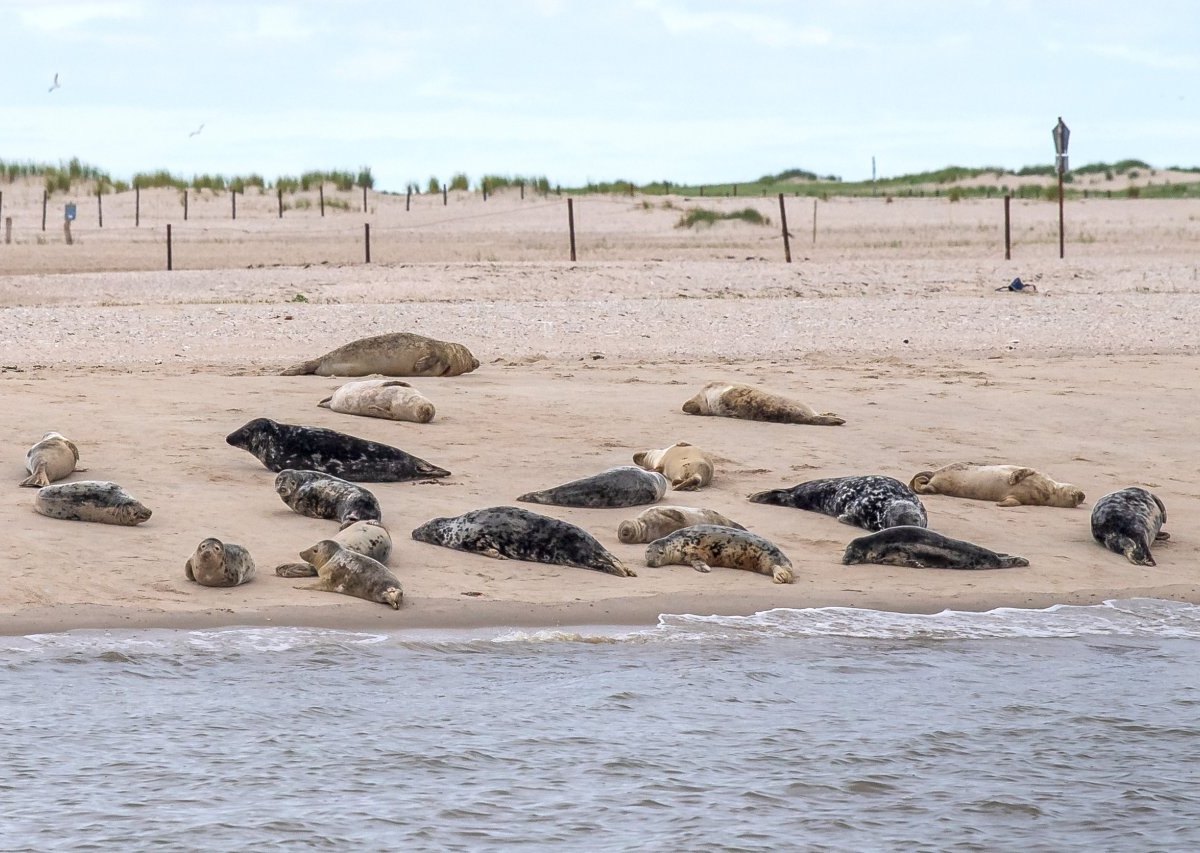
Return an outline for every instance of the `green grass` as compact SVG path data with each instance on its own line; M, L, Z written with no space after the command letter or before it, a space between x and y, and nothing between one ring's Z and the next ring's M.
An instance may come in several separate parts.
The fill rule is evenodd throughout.
M737 211L725 212L705 208L696 207L687 210L680 218L676 224L675 228L691 228L701 225L711 226L721 220L739 220L750 224L761 225L770 225L770 219L764 216L758 211L752 208L745 208Z

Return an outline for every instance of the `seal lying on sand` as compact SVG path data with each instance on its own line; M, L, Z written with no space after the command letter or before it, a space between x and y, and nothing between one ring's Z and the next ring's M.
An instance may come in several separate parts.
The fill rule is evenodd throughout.
M471 511L456 517L436 518L411 531L414 540L500 559L512 559L569 566L590 569L623 577L633 577L636 573L624 565L587 532L575 525L517 507L500 506Z
M71 483L47 486L40 489L35 496L34 508L38 513L53 518L86 521L118 525L133 526L146 521L151 517L152 511L127 493L117 483L102 481L77 481Z
M223 543L220 539L210 537L201 542L194 553L185 563L185 574L188 580L210 587L231 587L248 582L254 578L256 571L254 562L246 548L232 543Z
M772 576L775 583L791 583L793 579L792 564L777 546L762 537L744 530L709 524L703 524L683 528L652 542L647 546L646 561L648 566L655 567L671 564L691 565L700 572L709 572L711 566L726 567L751 571Z
M403 594L400 581L381 563L363 554L344 548L334 540L323 540L300 554L303 559L317 567L319 582L303 588L340 593L387 605L398 610Z
M669 480L673 489L682 491L687 490L696 490L711 483L714 475L714 468L711 458L703 451L686 442L679 442L665 449L642 451L633 455L634 463L643 468L661 473Z
M994 501L1003 507L1030 506L1077 507L1085 498L1083 491L1070 484L1057 482L1031 468L1012 465L982 465L960 462L947 465L932 471L919 472L910 482L910 489L919 494L939 494L970 499Z
M76 445L59 433L51 431L44 434L41 440L28 449L26 456L26 466L31 476L21 481L20 486L41 488L66 477L74 472L86 472L86 468L78 467L79 453Z
M452 473L395 447L367 440L325 428L285 424L266 418L258 418L250 421L226 437L227 444L249 451L269 470L277 472L287 469L318 471L348 480L362 482L388 482L447 477Z
M408 383L401 380L362 380L344 384L330 396L320 401L318 405L340 413L420 423L429 423L436 413L433 404Z
M549 489L524 494L518 497L518 501L549 505L598 508L605 507L625 507L652 503L662 498L668 486L668 481L662 474L635 466L618 466L595 475L566 483Z
M748 498L751 502L784 506L819 512L836 517L841 522L872 530L904 525L927 526L927 514L919 499L908 486L890 477L877 475L867 475L820 479L804 482L790 489L775 489L752 494Z
M1169 533L1160 529L1166 522L1165 506L1156 495L1141 487L1128 487L1103 496L1095 503L1091 516L1091 527L1093 538L1110 550L1124 555L1132 564L1155 567L1156 563L1151 554L1151 543L1169 539Z
M318 358L296 364L283 371L281 375L361 376L375 374L390 376L454 376L470 372L479 367L479 362L465 346L457 343L446 342L411 333L399 332L359 339L333 350Z
M297 513L310 517L326 519L335 519L344 527L359 521L369 520L381 521L380 505L373 493L359 485L321 472L288 469L278 473L275 482L275 490L282 500Z
M1029 566L1026 558L995 552L962 540L953 539L919 526L904 525L889 528L852 540L845 549L842 559L843 564L876 563L921 568L936 568L974 570Z
M746 528L712 509L664 505L657 505L645 509L634 519L621 522L618 527L618 537L621 542L628 544L652 542L682 528L703 524L717 525L742 530Z
M817 413L807 405L748 385L736 383L713 382L706 385L699 393L683 404L682 409L685 413L696 415L710 415L779 423L823 425L843 425L845 420L832 413Z
M364 554L385 565L391 552L391 535L380 522L373 520L365 520L352 523L345 527L331 539L349 550ZM276 575L283 577L294 577L317 576L318 572L316 567L309 562L280 564L275 570Z

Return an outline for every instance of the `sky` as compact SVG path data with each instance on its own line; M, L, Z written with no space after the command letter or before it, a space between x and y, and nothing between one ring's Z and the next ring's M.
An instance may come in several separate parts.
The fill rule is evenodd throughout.
M1138 157L1159 168L1200 165L1200 16L1193 0L946 0L724 0L339 0L280 2L205 0L0 0L0 160L52 162L77 157L121 179L162 167L187 178L199 173L293 175L309 170L372 168L379 190L454 174L544 175L565 186L616 179L697 184L744 180L795 168L855 180L891 176L957 165L1016 167L1054 162L1051 130L1060 115L1070 128L1071 165Z

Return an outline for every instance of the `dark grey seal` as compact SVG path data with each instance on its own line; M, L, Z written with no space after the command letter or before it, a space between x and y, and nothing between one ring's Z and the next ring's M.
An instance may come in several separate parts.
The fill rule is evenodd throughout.
M151 518L152 511L126 492L116 483L104 481L77 481L70 483L46 486L40 489L35 496L34 508L39 514L58 519L77 520L128 526L134 526Z
M969 542L950 538L920 526L903 525L887 528L875 533L852 540L846 548L842 558L843 564L877 563L920 568L938 568L972 570L1029 566L1028 560L1021 557L995 552Z
M397 448L324 428L280 423L267 418L256 418L225 437L228 444L246 450L259 459L267 469L277 472L287 469L319 471L356 482L392 482L451 476L450 472Z
M771 576L775 583L793 583L792 563L776 545L763 537L743 529L711 524L699 524L680 529L648 544L646 555L647 566L654 567L672 564L690 565L698 571L709 572L711 566L725 567L746 570Z
M626 567L587 532L573 524L516 507L500 506L471 511L456 517L435 518L412 531L412 538L419 541L499 559L512 559L585 568L624 577L633 577L636 573Z
M232 587L248 582L255 577L256 570L254 562L248 551L241 546L231 543L224 543L219 539L210 537L201 542L194 553L185 563L185 574L188 580L210 587Z
M346 548L334 540L323 540L300 554L303 560L316 566L319 578L318 582L305 588L345 594L388 605L398 610L403 594L400 581L381 563L365 555Z
M618 466L589 477L576 480L545 490L527 493L517 497L518 501L550 505L597 508L624 507L654 503L662 498L670 484L663 474L645 470L637 466Z
M775 489L752 494L748 498L751 502L784 506L824 513L836 517L839 521L873 531L903 525L927 527L927 514L919 498L907 485L893 478L879 475L866 475L819 479L805 482L789 489Z
M1128 487L1103 496L1095 503L1091 516L1091 527L1093 538L1110 550L1123 555L1133 564L1151 566L1157 565L1151 554L1151 543L1168 539L1170 534L1160 529L1166 522L1166 512L1163 503L1156 495L1141 487Z
M366 555L379 562L386 564L391 551L392 544L389 532L379 521L365 520L352 523L345 527L337 534L331 538L347 549ZM274 569L277 576L284 577L316 577L319 573L315 566L307 562L280 564Z
M378 501L372 493L364 487L321 472L289 469L278 473L275 482L275 490L286 504L297 513L314 518L335 519L344 527L359 521L370 520L381 521L381 511Z

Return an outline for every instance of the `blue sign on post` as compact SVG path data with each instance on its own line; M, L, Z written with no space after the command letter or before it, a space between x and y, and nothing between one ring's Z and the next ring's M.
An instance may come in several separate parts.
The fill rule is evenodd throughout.
M65 221L74 221L76 218L76 205L73 203L69 203L65 205Z

